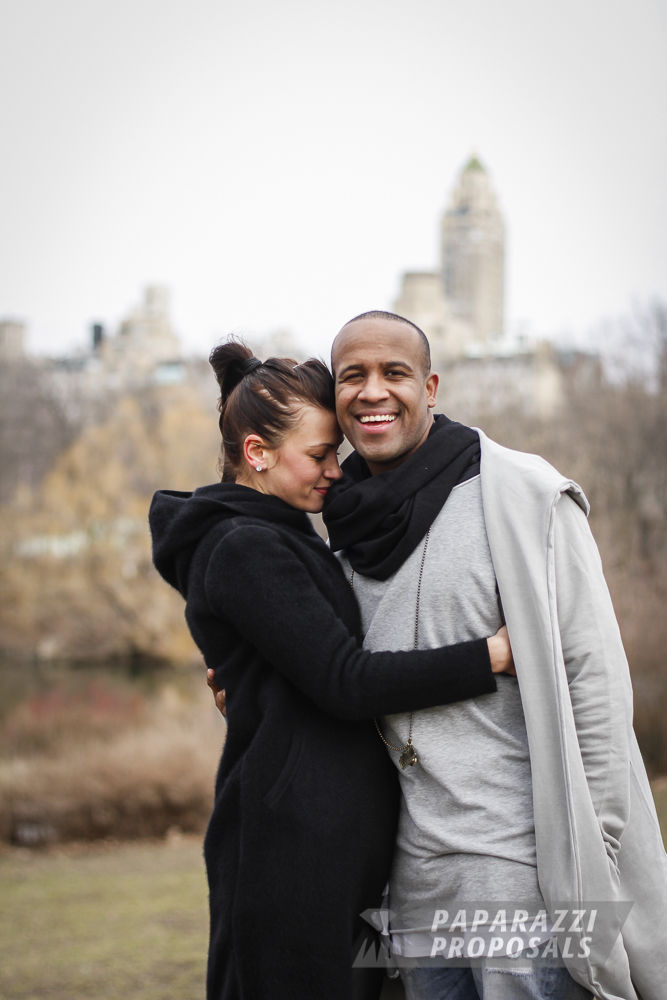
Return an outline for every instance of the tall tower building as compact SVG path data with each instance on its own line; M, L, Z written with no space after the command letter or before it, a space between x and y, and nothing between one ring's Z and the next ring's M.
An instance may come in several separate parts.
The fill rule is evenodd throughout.
M473 156L462 170L441 223L441 272L444 294L452 316L469 324L474 338L479 344L487 347L503 334L504 322L504 223L487 172L477 157Z

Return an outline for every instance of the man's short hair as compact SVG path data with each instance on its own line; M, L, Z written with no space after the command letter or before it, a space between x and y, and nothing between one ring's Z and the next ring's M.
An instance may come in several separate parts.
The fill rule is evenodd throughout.
M356 321L378 319L388 321L401 323L410 326L419 336L423 355L424 373L427 374L431 371L431 359L429 342L424 332L415 323L408 319L392 312L380 310L370 310L356 316L343 325L343 329Z

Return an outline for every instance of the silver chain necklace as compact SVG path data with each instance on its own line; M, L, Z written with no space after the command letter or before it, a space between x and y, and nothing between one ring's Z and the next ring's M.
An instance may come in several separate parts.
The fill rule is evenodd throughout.
M418 763L418 756L412 741L412 736L414 717L414 712L410 712L408 737L406 743L400 746L395 746L389 743L382 731L377 718L374 720L377 731L382 741L389 750L400 753L399 762L402 770L409 766L413 766ZM420 604L422 580L427 550L431 529L429 528L425 537L420 566L416 600L413 648L418 650ZM355 571L352 567L349 583L354 593L354 579Z

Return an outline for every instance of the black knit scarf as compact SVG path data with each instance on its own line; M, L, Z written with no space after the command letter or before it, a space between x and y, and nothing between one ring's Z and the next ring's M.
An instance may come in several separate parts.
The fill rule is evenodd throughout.
M355 451L343 464L344 477L330 489L323 512L331 547L335 551L343 549L353 568L362 575L384 580L396 571L424 537L455 485L475 475L479 470L480 447L477 432L440 414L436 419L426 441L397 468L372 476L365 461Z

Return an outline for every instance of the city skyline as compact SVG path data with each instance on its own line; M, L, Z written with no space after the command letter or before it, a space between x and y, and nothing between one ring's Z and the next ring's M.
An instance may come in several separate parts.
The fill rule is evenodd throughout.
M404 270L432 270L438 261L439 221L462 165L475 153L488 170L507 228L506 326L510 331L582 337L606 317L615 319L651 296L667 300L667 9L662 1L547 5L511 0L501 8L487 0L418 1L408 9L393 0L328 5L291 0L277 8L261 0L244 4L142 0L114 4L34 0L20 6L1 0L0 114L8 140L0 169L0 316L26 322L29 350L60 354L84 345L94 321L116 329L147 283L171 288L174 326L186 349L202 353L229 331L259 336L285 328L310 351L325 354L334 331L351 315L368 308L391 308Z

